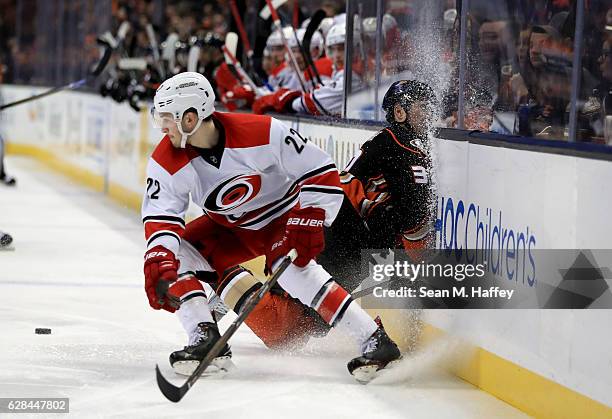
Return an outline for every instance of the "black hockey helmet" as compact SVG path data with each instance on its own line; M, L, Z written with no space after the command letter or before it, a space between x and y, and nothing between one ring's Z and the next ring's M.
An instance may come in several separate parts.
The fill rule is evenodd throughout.
M386 92L382 104L382 108L386 114L386 120L390 123L394 122L393 110L396 104L400 104L407 112L413 102L420 101L425 101L432 107L436 104L436 98L433 89L427 84L413 80L401 80L393 83Z

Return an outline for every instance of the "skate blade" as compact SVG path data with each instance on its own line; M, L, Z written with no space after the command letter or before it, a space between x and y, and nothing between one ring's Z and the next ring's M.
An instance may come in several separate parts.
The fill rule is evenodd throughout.
M385 367L381 367L375 364L362 366L355 369L352 373L358 383L362 384L366 384L382 374L387 370L391 369L401 361L402 357L397 359L389 362Z
M12 245L8 245L10 246L0 247L0 251L15 251L15 249Z
M206 376L224 374L236 368L229 356L224 356L215 358L202 374L202 376ZM191 375L199 365L200 361L191 360L189 361L178 361L173 364L172 367L177 374L187 376Z
M365 384L369 383L372 379L376 377L379 369L378 365L365 365L367 366L362 366L355 369L352 373L357 382L361 384Z

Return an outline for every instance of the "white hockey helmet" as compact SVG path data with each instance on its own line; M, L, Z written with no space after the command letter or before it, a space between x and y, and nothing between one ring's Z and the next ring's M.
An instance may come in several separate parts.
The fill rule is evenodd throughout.
M304 36L305 32L305 29L300 28L295 31L295 33L297 36L297 40L293 33L292 33L290 38L287 39L289 47L292 48L298 47L298 39L300 43L300 45L303 41Z
M311 39L310 51L314 59L319 58L323 51L323 39L321 35L318 31L315 31ZM290 38L288 40L288 44L290 48L298 48L298 43L295 37L292 33ZM305 33L305 29L300 29L296 30L297 38L302 45ZM312 54L312 53L315 48L318 48L318 55Z
M346 22L346 13L343 12L333 17L333 21L334 25L339 24L345 24Z
M346 39L346 23L335 24L335 25L331 27L327 34L326 41L326 48L331 46L340 44L344 44Z
M362 24L362 28L364 36L371 38L375 38L376 34L377 25L377 21L376 17L368 17L363 19ZM396 19L391 15L387 13L383 15L382 24L382 34L385 39L391 31L395 29L398 25Z
M329 30L334 24L334 18L330 17L325 17L321 22L318 28L318 33L319 31L321 35L324 40ZM301 24L301 28L306 29L308 26L312 18L308 18Z
M185 147L188 136L194 133L199 127L204 119L208 118L215 110L214 104L215 100L215 96L214 91L209 81L202 74L195 72L182 72L168 79L161 84L157 90L154 99L154 108L152 109L154 124L161 129L161 123L163 118L162 114L171 114L165 118L171 117L177 125L178 129L182 136L181 141L181 148ZM194 109L198 116L198 122L192 131L187 133L183 132L181 123L184 113L190 109Z
M266 48L270 48L275 47L282 46L282 40L280 34L278 30L274 30L269 36L266 41Z
M283 46L282 36L278 30L274 30L267 39L266 44L266 48ZM288 26L283 28L283 33L288 42L293 38L293 28Z
M312 55L312 51L316 48L318 48L318 55L313 54L313 59L318 59L323 53L324 48L324 44L323 37L319 31L315 31L311 39L310 49Z
M322 34L324 38L328 35L327 34L331 28L334 24L334 18L330 17L325 17L321 22L318 29Z

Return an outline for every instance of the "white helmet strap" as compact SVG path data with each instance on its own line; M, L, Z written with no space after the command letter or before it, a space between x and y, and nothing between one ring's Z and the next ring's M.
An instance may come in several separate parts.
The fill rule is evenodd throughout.
M181 141L180 148L185 148L186 146L187 141L188 137L197 131L201 124L203 120L202 119L198 119L198 121L196 125L191 132L185 133L182 128L182 124L179 120L177 123L176 121L178 130L181 134Z

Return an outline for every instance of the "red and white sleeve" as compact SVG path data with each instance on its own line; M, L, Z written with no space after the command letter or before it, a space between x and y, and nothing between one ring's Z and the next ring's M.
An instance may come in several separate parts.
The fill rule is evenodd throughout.
M165 170L155 159L150 159L147 169L147 187L143 198L142 209L142 216L147 244L147 250L157 245L161 245L171 251L176 255L185 229L184 217L189 203L189 193L188 188L184 186L187 182L181 182L180 178L187 174L179 172L172 175Z

